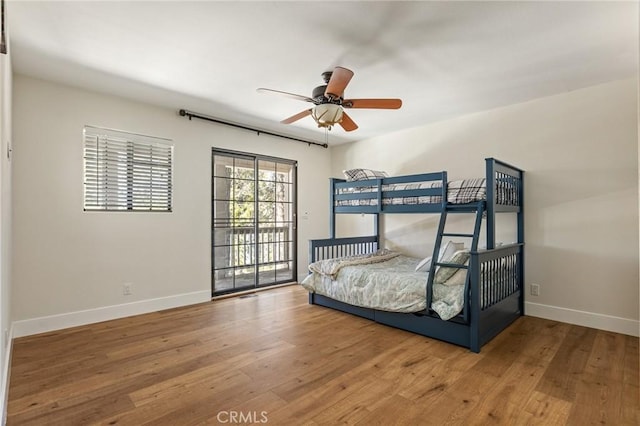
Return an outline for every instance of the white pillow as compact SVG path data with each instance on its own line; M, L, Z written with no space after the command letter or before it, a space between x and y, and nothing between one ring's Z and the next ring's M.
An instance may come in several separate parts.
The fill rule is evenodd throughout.
M457 251L464 250L464 243L458 242L448 241L443 248L441 248L439 255L440 262L449 262Z
M455 253L460 250L464 250L464 243L449 241L443 246L441 246L438 257L441 262L448 262ZM416 272L429 272L431 267L432 260L432 256L426 258L419 262L415 269Z
M432 256L430 256L426 258L419 262L415 269L416 272L429 272L431 266Z
M443 283L443 285L448 286L460 285L464 285L467 275L467 270L463 269L461 269L456 272L453 276Z
M434 283L446 285L464 284L464 278L466 277L466 269L463 269L451 267L442 267L437 270L434 280ZM468 265L470 254L469 250L464 249L455 252L455 253L448 262L450 263L457 264ZM451 280L461 271L465 272L462 276L456 277L455 281Z

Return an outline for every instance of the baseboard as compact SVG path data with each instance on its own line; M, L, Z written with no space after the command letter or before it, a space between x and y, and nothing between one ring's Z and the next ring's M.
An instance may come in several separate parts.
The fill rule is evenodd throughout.
M6 425L7 414L8 394L10 378L10 370L12 351L12 346L14 329L12 324L9 330L7 341L6 353L4 359L4 364L2 367L2 383L0 383L0 425Z
M14 321L12 325L15 338L89 324L167 309L211 301L211 292L207 290L159 298L139 301L123 304L61 314L18 321Z
M614 332L637 337L640 336L640 321L618 317L588 312L548 305L525 302L525 315L553 320L587 327Z

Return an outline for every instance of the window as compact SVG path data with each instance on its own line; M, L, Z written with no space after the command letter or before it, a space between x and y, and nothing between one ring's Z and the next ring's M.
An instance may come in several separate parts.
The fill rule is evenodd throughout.
M84 209L92 211L151 211L168 212L172 211L172 171L173 145L171 140L88 126L84 126Z

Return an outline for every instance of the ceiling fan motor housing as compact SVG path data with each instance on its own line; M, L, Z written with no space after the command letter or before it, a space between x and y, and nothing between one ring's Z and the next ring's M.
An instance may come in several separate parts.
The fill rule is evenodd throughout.
M325 92L328 85L323 85L317 87L313 89L311 98L318 103L317 104L331 103L341 105L343 99L341 98L330 99L325 96Z

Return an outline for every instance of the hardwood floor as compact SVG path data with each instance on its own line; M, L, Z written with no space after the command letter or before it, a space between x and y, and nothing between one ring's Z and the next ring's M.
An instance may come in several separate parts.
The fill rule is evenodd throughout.
M349 424L372 425L474 425L495 424L586 425L591 424L640 425L638 338L530 317L521 318L476 354L465 349L321 307L307 305L307 293L297 285L262 292L253 297L228 299L23 338L14 341L8 409L8 424L59 425L137 425L246 424L301 425Z

